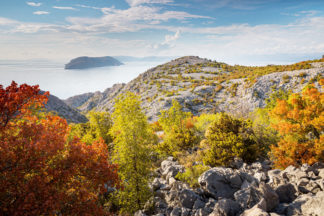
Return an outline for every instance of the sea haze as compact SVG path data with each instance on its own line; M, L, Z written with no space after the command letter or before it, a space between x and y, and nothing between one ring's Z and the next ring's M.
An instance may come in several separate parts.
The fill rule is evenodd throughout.
M164 63L164 61L142 61L122 62L125 64L121 66L102 67L83 70L64 70L64 62L56 62L44 60L30 60L26 61L0 60L0 85L7 86L14 80L19 84L26 83L30 85L38 84L42 90L48 91L52 94L62 99L64 99L75 95L89 92L102 91L116 83L125 83L130 81L135 78L140 74L151 68Z

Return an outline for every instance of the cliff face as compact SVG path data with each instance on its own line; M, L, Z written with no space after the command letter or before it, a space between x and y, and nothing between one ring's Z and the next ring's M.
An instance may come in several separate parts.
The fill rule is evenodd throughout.
M168 109L171 105L173 99L178 100L183 106L185 111L189 111L196 115L205 112L218 111L224 111L239 115L244 115L258 107L263 107L265 104L265 99L274 91L279 89L290 90L294 92L300 92L307 83L311 82L318 86L317 80L324 74L324 62L311 62L304 66L285 66L281 67L273 66L261 68L255 67L238 67L229 65L192 56L177 59L151 69L140 75L137 78L126 84L117 84L101 93L96 92L86 100L84 95L72 97L78 102L70 103L71 98L67 99L67 103L81 111L86 112L92 109L102 111L104 110L113 111L114 99L119 95L128 91L135 92L141 96L142 104L150 121L156 121L161 110ZM238 77L238 73L243 74ZM298 69L303 67L307 69ZM290 71L283 71L286 69Z
M112 66L119 66L123 64L123 63L112 57L107 56L105 57L89 57L83 56L85 57L80 57L73 59L67 64L65 65L65 69L84 69L97 67Z

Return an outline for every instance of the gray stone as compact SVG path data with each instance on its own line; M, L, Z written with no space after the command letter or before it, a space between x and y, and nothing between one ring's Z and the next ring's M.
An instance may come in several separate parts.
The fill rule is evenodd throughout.
M288 207L287 207L285 212L287 216L289 216L302 215L301 208L301 206L307 202L308 200L312 198L311 195L307 194L303 194L299 196L291 203L290 203Z
M269 211L275 208L279 203L279 199L278 195L274 192L270 186L262 182L258 188L254 186L241 190L237 191L234 195L235 199L240 205L243 209L250 208L257 204L263 198L264 198L266 203L267 209L265 210Z
M281 215L286 215L287 207L288 209L289 205L288 203L279 203L279 204L274 211L275 212Z
M324 179L324 168L320 169L319 168L318 175L319 177L323 179Z
M138 210L140 211L135 212L134 216L146 216L148 215L144 214L142 210Z
M205 205L205 207L204 207L207 212L211 213L213 210L215 206L216 202L217 201L211 198L210 197L208 201Z
M274 212L270 213L270 216L282 216L276 213L272 213Z
M285 181L282 176L281 171L282 170L276 169L272 170L269 170L267 173L269 180L268 184L275 188L276 187L282 184L285 184Z
M223 198L228 198L233 197L234 192L238 190L241 187L242 181L239 175L231 169L229 168L216 167L209 170L205 172L199 177L198 181L202 189L209 195L216 199L220 197Z
M268 180L267 179L267 177L264 172L256 172L254 175L254 176L257 180L259 182Z
M176 181L177 180L173 177L171 177L168 179L168 183L172 188L173 185Z
M234 216L239 213L241 209L239 204L236 202L230 199L220 199L216 204L213 211L210 215L211 216Z
M282 173L282 177L289 181L290 183L296 182L302 179L302 178L306 178L307 179L308 177L306 172L301 170L300 168L297 168L293 166L288 166Z
M181 216L182 210L181 212L181 208L177 207L175 207L170 214L170 216Z
M206 211L204 210L206 209L199 208L201 209L197 209L195 213L195 216L207 216L210 214Z
M303 215L311 215L324 216L324 192L322 191L320 192L319 192L314 196L313 196L303 204L301 206L301 211Z
M230 163L229 167L233 168L234 169L240 169L243 165L243 160L241 158L237 157L235 157L233 161Z
M266 211L270 211L274 209L279 203L279 198L276 192L268 185L262 182L259 187L260 192L261 190L262 196L264 198L266 202Z
M187 208L181 208L181 213L182 211L181 216L190 216L191 210Z
M152 183L152 187L154 191L159 190L160 188L165 186L166 182L165 180L159 178L155 178Z
M194 204L192 208L193 209L195 209L204 208L205 204L205 202L201 201L203 200L197 199Z
M185 189L181 191L179 195L179 199L182 207L183 207L187 208L192 209L193 206L195 202L199 197L192 191L188 189Z
M269 215L266 211L266 207L267 205L265 199L261 199L259 203L258 203L250 209L244 211L242 215L241 213L241 216L269 216Z
M305 194L311 192L307 189L306 185L307 186L309 182L309 180L305 178L300 179L297 183L298 190L300 193L304 193Z
M296 192L297 192L294 186L290 183L282 185L276 188L275 192L278 194L280 203L289 203L291 202L297 197Z

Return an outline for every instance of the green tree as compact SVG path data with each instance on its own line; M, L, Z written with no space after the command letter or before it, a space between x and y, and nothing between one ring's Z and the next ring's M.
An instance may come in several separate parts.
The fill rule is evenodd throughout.
M106 144L108 144L112 142L112 138L109 132L109 131L112 126L112 120L110 114L107 112L97 112L91 111L88 115L89 122L85 123L77 124L71 126L70 138L76 137L80 137L82 141L88 144L90 144L95 141L97 141L100 137L104 140Z
M115 110L112 116L114 124L109 133L114 137L114 150L113 161L119 165L119 175L123 183L123 190L117 191L118 203L121 207L121 213L132 213L141 208L142 208L147 199L151 196L151 193L148 186L151 164L150 145L153 139L152 140L153 133L148 123L145 115L141 109L139 99L135 94L129 92L122 95L116 99Z
M190 117L193 115L189 112L183 112L180 103L176 100L172 100L172 107L168 110L162 111L160 117L158 121L162 127L164 132L164 141L159 145L158 149L160 153L165 154L171 154L191 147L198 142L198 137L194 125L194 119Z

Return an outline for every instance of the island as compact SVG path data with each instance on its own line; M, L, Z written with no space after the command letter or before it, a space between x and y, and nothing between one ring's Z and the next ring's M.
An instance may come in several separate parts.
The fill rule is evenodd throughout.
M65 69L86 69L98 67L113 66L118 66L123 65L123 63L114 58L109 56L99 57L91 57L83 56L71 60L68 64L65 65Z

